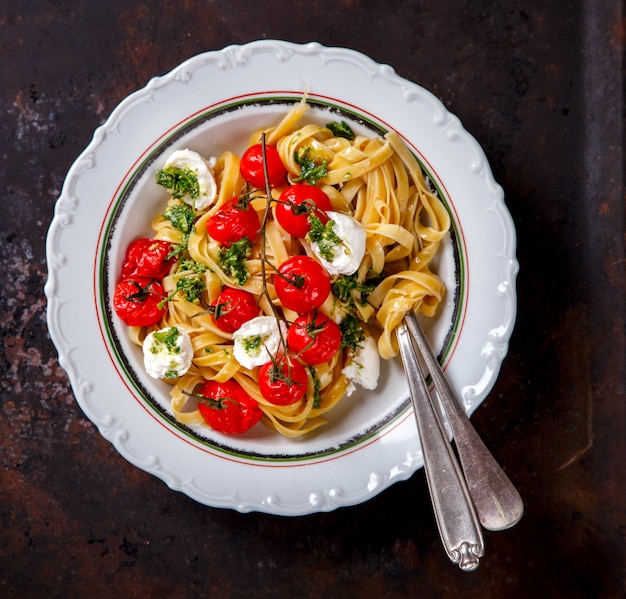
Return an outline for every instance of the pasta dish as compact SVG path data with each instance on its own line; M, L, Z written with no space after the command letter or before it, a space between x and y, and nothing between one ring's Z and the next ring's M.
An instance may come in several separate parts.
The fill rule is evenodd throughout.
M128 248L114 296L115 311L127 326L132 342L143 348L147 373L170 384L171 411L181 424L202 424L227 434L244 432L260 421L283 435L293 438L308 434L326 422L324 415L351 395L356 385L371 390L377 385L380 359L389 360L398 354L394 331L409 310L433 317L445 293L444 284L430 266L450 226L449 214L425 177L419 164L398 134L392 131L381 137L356 134L345 121L317 124L306 119L310 107L304 97L276 124L250 134L248 147L241 157L230 151L208 158L188 149L175 150L157 174L155 183L167 189L169 197L161 212L153 217L151 238L135 240Z

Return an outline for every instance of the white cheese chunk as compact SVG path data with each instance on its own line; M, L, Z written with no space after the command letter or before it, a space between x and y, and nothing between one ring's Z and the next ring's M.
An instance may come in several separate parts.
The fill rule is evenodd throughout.
M195 151L186 149L174 151L165 163L164 168L173 168L192 172L198 180L199 188L199 192L196 198L193 198L188 194L180 199L198 210L203 210L207 208L214 202L217 195L217 187L213 172L213 167L215 163L215 157L208 161Z
M272 316L258 316L244 323L238 330L233 333L233 339L234 343L233 352L236 359L243 367L250 369L267 363L278 351L281 338L281 333L276 318ZM281 322L282 335L286 335L285 324Z
M350 396L355 389L355 383L366 389L371 390L377 387L380 371L380 358L376 341L372 337L368 335L355 351L351 350L347 362L342 371L349 383L347 392Z
M175 327L171 327L149 333L146 337L143 344L144 365L147 372L152 378L167 379L178 378L186 373L191 365L194 353L189 334Z
M366 234L365 230L356 219L346 214L330 211L326 213L333 222L332 229L341 241L332 247L333 257L331 262L323 257L318 242L310 242L312 251L331 275L349 275L354 273L359 267L365 253L366 245Z

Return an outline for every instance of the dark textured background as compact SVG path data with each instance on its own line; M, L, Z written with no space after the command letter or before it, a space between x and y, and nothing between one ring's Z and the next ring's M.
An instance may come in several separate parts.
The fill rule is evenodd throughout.
M624 12L620 1L564 1L345 0L296 2L206 1L0 0L0 424L0 597L10 597L350 597L609 598L626 596L626 438L624 353L624 203L623 102ZM45 237L66 172L114 107L127 95L194 54L263 37L345 46L360 50L434 92L480 142L504 191L519 234L519 314L509 353L492 394L472 417L477 428L518 487L527 505L523 521L511 531L486 534L486 555L476 573L462 573L449 563L438 541L422 471L367 503L331 513L290 519L203 507L123 460L79 410L47 333L43 286L46 280Z

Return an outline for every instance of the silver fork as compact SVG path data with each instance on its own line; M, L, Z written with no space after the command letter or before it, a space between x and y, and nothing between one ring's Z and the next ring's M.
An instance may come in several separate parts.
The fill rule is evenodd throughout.
M460 401L445 377L414 312L406 314L405 320L409 333L417 345L435 386L443 412L449 424L472 500L481 523L485 529L495 531L504 530L514 525L521 519L524 509L523 502L517 490L487 448L472 425Z
M403 323L396 329L396 333L407 377L423 453L425 473L437 524L444 548L450 560L465 571L471 571L476 569L484 552L484 545L478 517L473 506L467 485L443 428L432 406L429 392L409 334L407 325Z

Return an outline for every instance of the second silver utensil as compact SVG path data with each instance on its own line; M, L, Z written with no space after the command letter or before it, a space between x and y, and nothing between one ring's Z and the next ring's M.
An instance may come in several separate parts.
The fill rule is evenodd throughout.
M472 425L459 400L444 375L438 362L414 313L410 312L405 318L410 334L416 343L433 380L436 391L451 429L453 437L470 493L480 521L484 528L495 531L507 529L514 525L521 519L524 509L522 500L517 490L484 444Z

